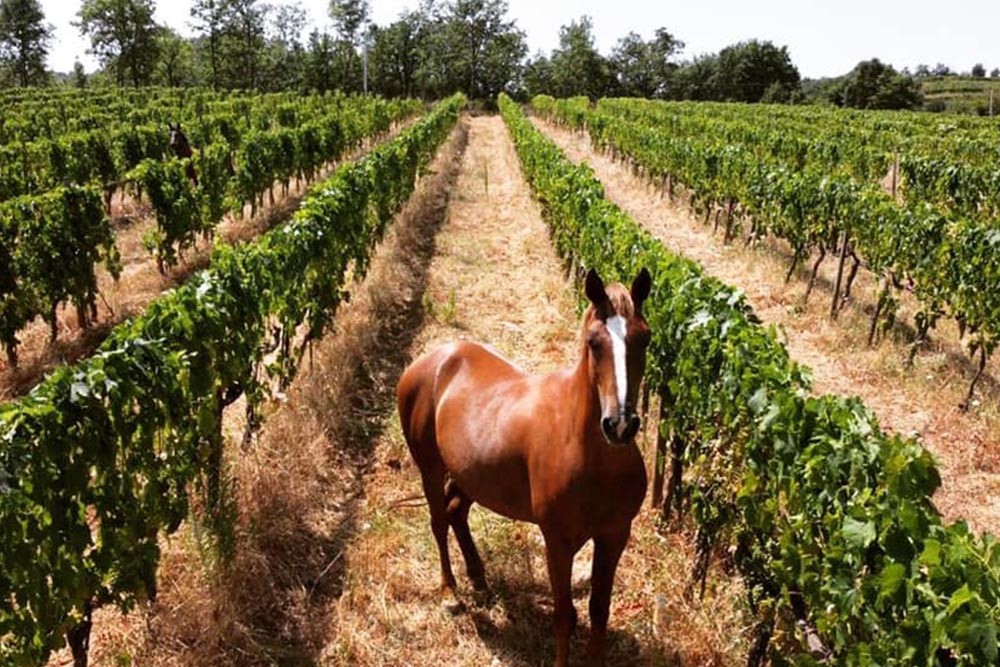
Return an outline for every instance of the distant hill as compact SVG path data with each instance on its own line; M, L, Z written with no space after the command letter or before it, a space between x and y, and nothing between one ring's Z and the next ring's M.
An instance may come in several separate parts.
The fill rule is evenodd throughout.
M957 76L938 76L921 79L921 85L925 100L924 108L928 111L988 115L990 103L990 89L995 90L994 115L1000 116L1000 78L980 78Z

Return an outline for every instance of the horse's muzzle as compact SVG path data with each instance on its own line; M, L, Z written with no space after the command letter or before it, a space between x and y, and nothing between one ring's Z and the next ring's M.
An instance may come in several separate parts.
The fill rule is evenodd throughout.
M637 414L633 413L627 416L623 414L619 416L605 417L601 420L601 425L602 431L607 441L613 445L624 445L632 442L640 427L640 419Z

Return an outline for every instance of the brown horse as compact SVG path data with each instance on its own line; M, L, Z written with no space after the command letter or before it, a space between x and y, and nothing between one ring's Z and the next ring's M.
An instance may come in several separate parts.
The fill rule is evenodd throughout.
M620 283L606 287L593 269L586 276L586 294L591 303L583 317L580 359L573 367L542 376L528 375L489 349L471 342L453 342L420 357L404 371L396 390L403 433L421 475L441 562L442 594L449 603L455 602L455 585L447 545L448 525L454 530L473 586L480 590L486 587L484 567L470 534L467 517L474 501L507 517L539 524L544 537L548 570L555 602L556 667L568 666L570 636L577 622L571 595L571 572L573 557L589 538L595 542L589 609L592 629L587 652L594 662L603 663L611 592L618 561L629 537L632 520L640 509L647 483L644 463L633 441L639 427L636 405L650 332L641 310L650 290L650 274L642 268L628 291Z
M199 184L196 170L192 161L194 152L186 136L182 130L180 123L174 125L168 123L170 134L169 146L177 158L190 160L185 164L185 173L195 186Z

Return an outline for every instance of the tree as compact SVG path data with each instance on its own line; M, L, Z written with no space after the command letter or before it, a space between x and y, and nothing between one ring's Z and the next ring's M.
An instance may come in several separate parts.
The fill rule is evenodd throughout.
M539 52L536 56L527 63L524 69L522 79L525 92L529 98L539 94L550 94L554 89L552 66L550 61L543 53Z
M305 56L304 83L306 88L321 92L334 89L338 78L333 66L335 50L335 41L329 33L314 30L310 35L308 47Z
M45 62L54 27L44 22L45 17L38 0L0 0L0 65L9 71L19 86L41 85L47 82L48 77L45 67Z
M678 66L669 60L685 46L662 27L649 42L645 42L638 34L631 32L619 42L612 53L610 61L622 95L647 98L661 96L665 93L669 76Z
M200 36L207 52L208 68L212 89L218 89L220 84L220 69L221 45L225 24L225 8L226 0L194 0L191 7L190 13L193 20L192 27L196 35Z
M916 67L914 72L914 76L919 79L926 78L931 76L931 70L929 66L925 64L921 64Z
M668 82L666 97L673 99L705 100L719 100L719 94L717 87L719 64L719 55L707 55L696 58L692 61L686 63L677 69Z
M149 85L158 57L158 28L153 19L154 7L153 0L84 0L78 14L79 20L76 24L84 36L89 37L91 44L90 52L97 56L105 67L114 70L117 83L123 86L130 82L133 86Z
M274 7L268 27L267 49L264 65L267 74L262 82L267 90L285 90L301 88L303 80L303 72L305 65L305 51L299 38L307 22L306 10L298 2L288 5L281 5Z
M527 51L523 33L507 15L507 3L503 0L456 0L438 8L427 2L423 9L426 22L425 33L419 42L419 54L418 81L423 94L427 96L440 97L459 90L464 91L469 97L494 102L499 91L513 85L519 78L521 62Z
M414 96L416 89L420 42L424 35L425 19L420 12L408 12L401 15L398 20L384 28L373 26L368 34L371 45L369 52L369 76L372 83L372 89L385 96Z
M913 78L901 75L894 68L876 59L860 62L829 94L831 102L837 105L866 109L916 109L922 104L923 98L920 86Z
M948 67L942 63L937 63L932 70L932 74L935 76L948 76L953 74L949 67Z
M81 62L78 60L74 62L72 77L71 78L72 84L75 88L82 89L87 87L88 82L88 78L85 72L84 67Z
M157 38L158 49L160 56L154 75L154 79L158 84L171 87L192 86L197 84L194 66L194 52L191 42L183 38L171 28L165 26L160 28Z
M221 7L222 29L219 45L219 69L220 83L229 88L257 89L261 82L262 58L266 44L265 38L267 17L270 7L259 0L227 0Z
M575 95L585 95L593 99L612 94L617 88L610 63L595 48L592 33L592 23L589 16L584 16L578 21L574 21L560 28L560 47L553 51L551 59L552 81L553 88L551 94L558 97L567 97Z
M800 74L792 63L786 47L778 48L768 41L751 40L724 48L719 54L714 86L718 99L745 102L760 102L768 90L773 101L785 101L800 88Z
M994 68L990 73L990 78L1000 78L1000 68Z
M982 63L977 63L971 68L971 73L972 77L979 78L984 78L986 75L986 69Z
M331 0L329 7L329 14L340 37L356 46L358 37L369 20L370 10L369 0Z

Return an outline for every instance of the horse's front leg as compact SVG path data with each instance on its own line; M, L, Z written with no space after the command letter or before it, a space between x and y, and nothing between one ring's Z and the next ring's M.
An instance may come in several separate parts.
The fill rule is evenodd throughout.
M591 584L591 595L589 605L591 633L587 652L591 665L603 665L606 651L606 639L610 602L614 578L620 557L628 541L630 533L630 523L619 532L598 536L594 540L595 545Z
M564 539L547 531L542 531L545 538L547 566L554 599L554 632L556 643L556 667L569 667L570 637L576 625L576 611L572 603L571 586L572 563L574 552Z

